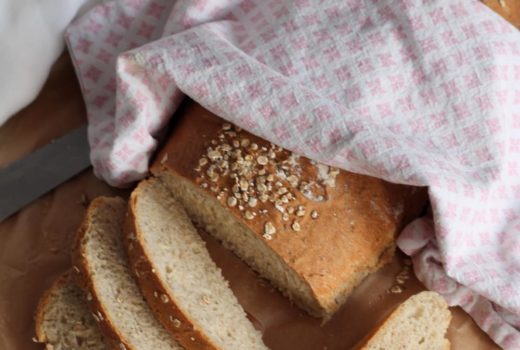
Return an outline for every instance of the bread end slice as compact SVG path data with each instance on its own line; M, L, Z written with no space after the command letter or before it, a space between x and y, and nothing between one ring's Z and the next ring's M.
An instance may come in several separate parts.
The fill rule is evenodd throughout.
M439 294L429 291L425 291L411 297L402 304L394 311L390 315L375 332L359 349L364 350L443 350L451 349L449 340L445 338L445 334L449 325L451 318L451 314L445 301Z
M40 343L44 343L47 350L66 350L70 349L83 350L105 350L107 347L93 317L88 309L81 289L74 284L72 278L72 272L69 271L59 277L40 299L35 316L35 320L36 340Z

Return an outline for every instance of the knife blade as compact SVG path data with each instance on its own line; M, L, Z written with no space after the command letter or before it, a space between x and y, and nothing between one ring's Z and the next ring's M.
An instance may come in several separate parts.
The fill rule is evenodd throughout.
M55 140L12 164L6 168L0 169L0 222L9 217L31 202L90 166L89 151L87 136L87 127L84 125Z

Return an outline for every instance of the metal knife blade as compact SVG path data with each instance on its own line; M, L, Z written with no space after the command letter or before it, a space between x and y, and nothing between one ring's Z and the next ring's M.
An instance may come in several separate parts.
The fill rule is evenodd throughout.
M89 149L86 126L82 126L57 139L19 160L7 167L0 170L0 223L31 202L90 166Z

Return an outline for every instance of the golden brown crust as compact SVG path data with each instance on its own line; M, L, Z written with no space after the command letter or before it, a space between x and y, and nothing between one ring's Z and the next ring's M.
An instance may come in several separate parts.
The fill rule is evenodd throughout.
M351 291L366 275L378 269L383 263L380 259L384 252L393 252L395 236L410 219L418 215L426 202L426 190L388 183L379 179L341 171L336 178L336 187L327 189L328 200L321 202L310 201L300 193L296 193L297 200L304 203L307 211L318 210L319 218L315 221L307 215L300 222L303 231L296 233L292 231L288 222L284 222L274 207L267 207L267 216L278 229L274 239L265 242L288 266L299 274L304 282L308 283L322 310L309 310L316 315L331 314L338 309ZM191 103L177 114L178 123L166 145L159 153L151 169L153 174L159 176L164 171L197 183L198 174L195 169L209 141L216 138L223 124L222 120L195 103ZM261 237L264 223L260 220L245 220L238 209L227 207L221 198L221 203L237 221ZM246 137L260 146L267 145L265 141L253 135L243 132ZM302 164L304 173L310 170L310 163L305 159ZM215 193L198 186L199 190L215 198Z
M520 2L517 0L483 0L484 3L516 27L520 29Z
M34 318L35 318L35 326L36 338L39 343L47 343L48 341L47 336L43 327L45 311L55 291L72 280L72 272L69 270L58 277L52 284L44 293L41 297L38 303Z
M140 194L140 189L148 180L144 180L140 184L132 193L128 207L128 213L125 223L124 235L125 237L124 243L128 253L131 269L146 300L155 315L163 325L176 339L185 349L201 350L205 349L218 350L203 333L195 329L191 320L177 306L169 295L169 303L163 303L160 296L169 294L161 281L153 271L153 267L143 246L141 245L142 237L135 215L137 198Z
M88 306L95 317L96 321L108 344L113 350L139 350L131 346L119 333L107 313L103 305L99 302L95 288L92 281L88 261L85 255L85 246L83 241L91 223L92 216L96 210L106 202L110 202L114 205L124 205L124 200L116 197L96 197L91 203L85 215L85 217L77 233L76 239L73 251L73 274L74 279L78 285L88 296L86 301Z

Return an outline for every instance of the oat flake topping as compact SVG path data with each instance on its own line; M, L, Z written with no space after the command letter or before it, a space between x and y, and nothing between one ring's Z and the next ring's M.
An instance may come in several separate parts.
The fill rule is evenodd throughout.
M260 146L241 134L241 129L224 122L217 138L210 141L204 155L198 160L198 165L195 169L199 175L197 180L201 188L208 189L216 194L217 200L231 208L236 207L246 220L262 220L264 229L263 235L266 240L270 240L282 228L277 228L266 216L270 207L276 209L283 221L289 222L290 231L297 232L302 229L302 221L305 216L310 216L314 220L318 218L318 213L315 209L308 213L304 205L298 202L296 194L298 192L309 200L320 202L326 200L326 187L334 187L338 169L312 161L308 164L315 168L316 177L311 179L309 175L303 176L300 157L271 143L267 146Z

